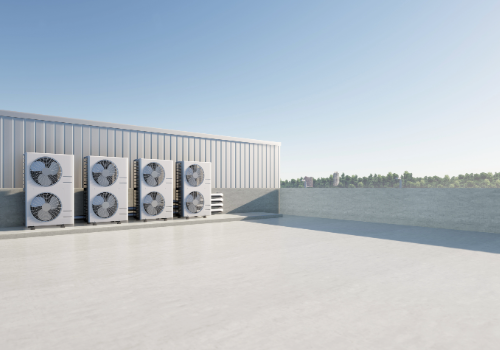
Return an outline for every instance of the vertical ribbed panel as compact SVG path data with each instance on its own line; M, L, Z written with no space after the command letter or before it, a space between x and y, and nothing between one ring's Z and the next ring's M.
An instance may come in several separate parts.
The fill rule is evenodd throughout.
M194 137L101 127L0 116L0 184L1 188L23 187L23 153L28 152L75 154L75 187L82 187L82 161L85 156L91 155L129 158L131 167L133 160L142 157L156 159L170 159L174 161L191 160L212 163L212 187L223 188L278 188L280 184L280 146ZM130 169L129 176L133 176ZM133 181L129 181L131 187Z

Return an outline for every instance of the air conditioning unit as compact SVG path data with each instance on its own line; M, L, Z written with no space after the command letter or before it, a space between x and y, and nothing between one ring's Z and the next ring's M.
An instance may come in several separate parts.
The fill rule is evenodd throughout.
M135 180L135 187L137 192L136 207L136 216L139 220L164 219L173 218L174 162L170 160L158 160L141 158L136 160L135 169L136 173Z
M88 156L84 160L84 169L85 189L84 187L86 201L85 206L85 212L88 223L113 222L121 223L128 220L128 158L114 157Z
M38 226L61 225L74 225L74 156L70 155L43 153L35 153L27 152L25 156L24 174L25 178L25 226L33 229Z
M183 161L179 163L181 164L180 175L181 178L179 182L180 187L181 205L180 216L185 218L194 217L205 217L211 214L211 183L210 179L211 175L211 163L207 162Z

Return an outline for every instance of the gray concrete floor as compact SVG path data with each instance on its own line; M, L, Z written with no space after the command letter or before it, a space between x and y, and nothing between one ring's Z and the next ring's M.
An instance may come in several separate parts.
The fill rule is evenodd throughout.
M498 349L500 341L500 235L495 234L298 217L207 224L6 240L0 241L0 349L232 349Z

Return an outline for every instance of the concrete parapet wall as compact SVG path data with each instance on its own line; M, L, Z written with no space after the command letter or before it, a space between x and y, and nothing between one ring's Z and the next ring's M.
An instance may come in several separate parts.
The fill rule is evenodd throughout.
M212 189L212 193L224 193L224 213L241 213L256 212L279 213L279 190L275 189L238 189ZM11 227L24 226L25 222L24 189L0 189L0 228ZM83 200L83 188L75 188L75 216L80 216L84 215ZM133 207L133 190L129 188L129 207Z
M358 221L418 226L473 231L500 233L500 189L413 189L409 188L401 189L393 188L381 189L342 189L301 188L297 189L280 189L280 213L284 214Z

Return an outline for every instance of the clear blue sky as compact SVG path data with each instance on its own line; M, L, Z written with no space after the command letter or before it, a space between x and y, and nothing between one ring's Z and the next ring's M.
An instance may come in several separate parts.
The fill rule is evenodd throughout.
M282 178L327 176L335 171L364 175L408 170L416 175L454 175L467 172L500 171L500 1L117 1L18 1L0 2L0 109L241 137L282 142Z

